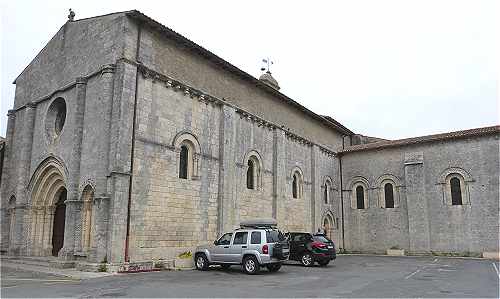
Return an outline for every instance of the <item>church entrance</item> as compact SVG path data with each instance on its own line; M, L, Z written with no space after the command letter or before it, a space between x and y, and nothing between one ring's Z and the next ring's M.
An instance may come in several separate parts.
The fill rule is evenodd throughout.
M41 163L31 179L30 186L31 195L30 216L31 223L28 227L28 255L35 256L58 256L64 244L64 236L66 221L66 202L67 194L65 168L59 161L53 158L50 158Z
M56 208L55 210L53 223L52 244L52 255L57 257L60 250L63 246L64 242L65 216L66 207L65 203L67 191L64 189L59 196L59 198L56 204Z

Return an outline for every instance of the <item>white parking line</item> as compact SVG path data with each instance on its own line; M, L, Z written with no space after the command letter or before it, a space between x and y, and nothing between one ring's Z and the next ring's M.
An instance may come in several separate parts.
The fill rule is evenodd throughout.
M500 279L500 273L497 266L496 265L495 261L493 264L492 262L493 268L494 266L495 272L496 272L499 279Z
M434 266L438 260L438 258L435 258L432 262L431 264L427 264L421 268L416 270L405 277L405 279L409 279L410 278L421 271L425 269L429 266Z
M407 276L406 275L405 279L409 279L410 278L422 270L420 269L417 270L413 272Z

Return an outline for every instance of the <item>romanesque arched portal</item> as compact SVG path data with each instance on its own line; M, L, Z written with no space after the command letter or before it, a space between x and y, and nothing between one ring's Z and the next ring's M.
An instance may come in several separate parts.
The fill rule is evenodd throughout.
M49 158L42 163L35 172L30 183L31 191L30 235L28 247L30 255L39 256L48 256L52 255L57 256L64 244L65 216L65 204L67 191L64 167L57 159Z

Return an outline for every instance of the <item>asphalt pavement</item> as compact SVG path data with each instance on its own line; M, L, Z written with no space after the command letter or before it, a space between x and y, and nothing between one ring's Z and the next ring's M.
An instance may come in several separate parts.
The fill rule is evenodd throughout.
M237 265L225 271L216 266L205 272L193 270L122 274L98 278L79 280L45 274L41 274L1 267L1 298L28 297L32 298L49 297L75 297L79 298L112 297L290 297L449 297L455 298L460 297L476 298L481 297L499 298L499 262L481 259L422 257L395 257L352 255L340 255L335 262L326 267L317 266L308 268L297 265L285 265L278 273L270 273L264 268L259 275L251 276L243 273Z

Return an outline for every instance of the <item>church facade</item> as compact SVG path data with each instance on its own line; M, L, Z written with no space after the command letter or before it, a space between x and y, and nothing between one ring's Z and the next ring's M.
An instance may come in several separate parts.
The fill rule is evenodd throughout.
M240 221L252 218L276 218L280 227L288 231L315 231L323 228L339 247L348 251L382 252L391 247L403 248L412 253L445 252L465 255L498 252L499 180L499 126L392 141L357 135L330 117L318 115L281 93L277 83L268 72L258 80L198 45L137 11L129 11L85 19L68 21L16 79L15 105L9 112L1 183L2 251L13 255L58 256L62 259L113 263L169 259L198 245L213 241L222 233L237 227Z

